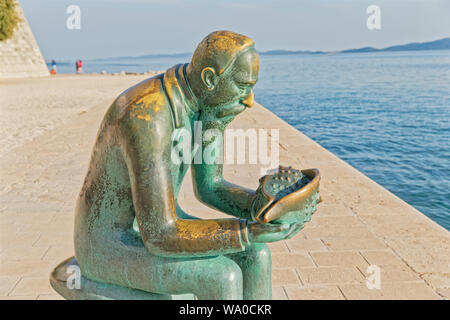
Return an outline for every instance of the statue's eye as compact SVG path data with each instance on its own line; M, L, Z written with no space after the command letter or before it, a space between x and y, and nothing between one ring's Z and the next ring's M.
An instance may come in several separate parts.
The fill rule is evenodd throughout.
M249 88L249 85L241 84L237 87L239 87L239 89L242 93L246 92Z

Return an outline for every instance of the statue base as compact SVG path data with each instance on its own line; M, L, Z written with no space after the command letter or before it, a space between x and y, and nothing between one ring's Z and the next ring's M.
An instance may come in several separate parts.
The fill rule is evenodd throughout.
M53 271L50 276L50 283L54 290L63 297L68 300L193 300L195 295L189 294L177 295L161 294L153 293L106 283L96 281L88 279L80 274L78 265L75 257L71 257L60 263ZM77 273L80 277L80 281L73 281ZM70 283L67 283L69 279Z

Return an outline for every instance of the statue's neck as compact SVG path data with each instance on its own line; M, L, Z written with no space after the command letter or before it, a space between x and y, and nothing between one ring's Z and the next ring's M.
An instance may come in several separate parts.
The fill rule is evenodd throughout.
M199 107L198 100L195 95L193 91L191 86L191 82L186 71L188 64L185 64L182 68L183 77L182 78L180 82L180 85L182 89L186 99L186 112L189 114L194 114L199 112Z

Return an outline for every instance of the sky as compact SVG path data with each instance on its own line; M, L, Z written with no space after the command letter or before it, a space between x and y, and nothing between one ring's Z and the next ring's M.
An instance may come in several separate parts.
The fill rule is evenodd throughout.
M45 59L74 59L80 57L84 59L125 56L136 56L150 54L192 52L203 37L215 30L229 30L244 34L255 40L257 50L262 51L282 49L287 50L311 50L332 51L369 46L380 48L404 43L431 41L450 36L450 0L271 0L77 0L19 0L43 54ZM369 30L365 24L369 16L365 11L369 5L376 5L380 8L381 30ZM69 29L66 24L70 14L65 12L70 5L77 5L80 9L80 29Z

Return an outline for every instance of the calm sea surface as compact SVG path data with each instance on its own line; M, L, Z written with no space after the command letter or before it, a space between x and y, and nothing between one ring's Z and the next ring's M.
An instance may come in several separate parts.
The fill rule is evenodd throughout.
M450 231L450 50L438 51L397 52L321 55L302 55L262 56L259 81L255 88L256 100L289 123L416 208ZM84 61L84 72L106 72L164 70L174 64L188 62L190 57L184 56L143 59L112 59ZM74 72L74 63L58 64L58 72Z

